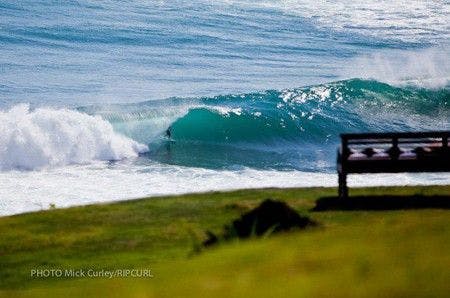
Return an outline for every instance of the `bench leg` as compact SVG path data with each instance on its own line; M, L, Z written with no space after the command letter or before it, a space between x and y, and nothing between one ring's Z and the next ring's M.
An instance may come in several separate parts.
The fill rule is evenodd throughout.
M347 175L343 173L339 173L338 175L339 191L338 189L339 194L339 198L347 198L348 196L347 178Z

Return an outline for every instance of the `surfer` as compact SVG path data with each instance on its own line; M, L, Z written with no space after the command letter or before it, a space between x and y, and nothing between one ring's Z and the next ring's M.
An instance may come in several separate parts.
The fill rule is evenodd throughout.
M165 134L168 140L168 141L165 142L165 146L167 153L167 157L166 157L169 162L172 159L171 148L173 141L171 138L171 126L169 126L166 131Z

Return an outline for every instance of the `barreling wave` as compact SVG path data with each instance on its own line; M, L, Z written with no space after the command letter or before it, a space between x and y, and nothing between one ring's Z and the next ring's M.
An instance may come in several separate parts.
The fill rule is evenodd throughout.
M113 124L116 129L142 142L152 143L159 140L170 127L171 140L182 142L233 144L259 144L284 142L303 143L318 143L335 138L343 132L433 129L446 129L450 127L450 90L445 88L437 90L418 88L402 88L371 80L353 79L314 86L277 91L273 90L264 92L182 100L178 99L171 99L110 108L92 108L84 111L101 115Z
M279 91L271 90L263 92L202 98L180 99L175 98L134 104L81 107L77 111L69 110L39 109L30 112L29 107L21 106L0 114L0 121L3 134L0 138L0 169L22 168L33 169L47 166L89 162L93 160L115 160L139 155L149 148L147 156L152 160L183 165L209 167L240 166L290 168L316 170L321 167L331 168L334 163L334 148L338 141L338 134L345 132L426 130L450 129L450 88L435 90L419 88L402 88L371 80L352 79L325 84ZM316 164L318 160L325 161L320 165Z
M149 144L150 150L148 157L159 161L191 166L217 167L231 165L242 165L256 167L272 167L275 163L280 168L294 168L314 170L319 167L315 162L318 154L325 155L319 159L325 159L324 167L331 168L334 163L334 150L341 132L432 130L439 129L450 129L450 92L449 88L437 89L428 89L413 87L397 87L372 80L351 79L331 83L279 91L271 90L263 92L190 99L169 99L128 105L82 108L84 112L100 115L111 123L117 131L143 143Z

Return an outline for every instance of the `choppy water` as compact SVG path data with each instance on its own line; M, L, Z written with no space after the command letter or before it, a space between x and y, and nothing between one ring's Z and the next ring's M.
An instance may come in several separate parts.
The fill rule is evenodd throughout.
M335 153L339 133L365 131L450 129L450 1L287 1L7 1L0 0L0 215L45 208L51 203L62 206L151 195L248 187L335 185ZM450 183L449 174L423 175L400 174L392 176L378 175L371 178L353 177L353 185Z

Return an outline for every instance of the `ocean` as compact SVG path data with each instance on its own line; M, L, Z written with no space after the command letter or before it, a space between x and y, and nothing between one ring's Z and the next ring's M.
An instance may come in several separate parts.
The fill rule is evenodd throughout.
M264 187L336 186L337 180L335 165L339 134L345 132L436 130L450 130L450 1L348 1L241 0L79 1L18 1L0 0L0 216L44 209L151 196L215 190ZM384 185L450 184L450 174L381 174L350 177L350 186Z

